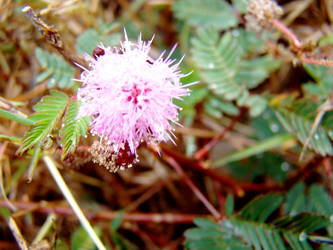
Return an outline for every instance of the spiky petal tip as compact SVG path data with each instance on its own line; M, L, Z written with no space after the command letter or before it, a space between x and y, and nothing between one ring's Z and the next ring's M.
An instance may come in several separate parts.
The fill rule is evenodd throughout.
M99 136L103 142L103 152L108 152L104 145L109 145L111 154L119 152L129 151L131 156L136 154L137 147L144 141L151 144L156 144L171 139L173 126L178 120L178 113L179 107L173 103L173 99L181 99L181 97L189 94L189 89L180 83L180 78L185 76L179 72L179 62L170 59L173 50L164 59L164 51L156 60L148 55L152 40L145 42L139 37L136 43L129 41L125 32L125 40L119 48L106 47L102 45L95 49L92 57L88 57L90 69L85 69L81 75L80 79L82 86L78 91L77 97L81 102L79 117L84 116L93 117L91 125L91 133Z

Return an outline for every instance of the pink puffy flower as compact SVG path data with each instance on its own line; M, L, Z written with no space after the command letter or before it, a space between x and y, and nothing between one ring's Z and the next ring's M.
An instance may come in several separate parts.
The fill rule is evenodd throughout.
M172 140L173 124L177 124L179 107L173 103L173 99L181 99L181 97L189 94L188 85L181 85L180 78L186 76L181 74L178 67L181 60L177 63L169 57L175 48L163 59L164 51L156 60L148 55L152 40L145 42L139 37L136 43L130 42L125 34L125 40L119 48L106 47L102 45L95 49L92 57L88 57L90 69L86 69L81 75L82 88L78 89L78 99L82 101L78 116L92 116L91 132L100 137L104 154L108 154L108 158L102 162L110 160L114 163L110 165L112 172L119 168L119 153L122 160L126 154L135 163L137 147L144 141L151 144L156 144L162 141ZM127 167L126 159L120 167ZM100 147L94 151L101 151Z

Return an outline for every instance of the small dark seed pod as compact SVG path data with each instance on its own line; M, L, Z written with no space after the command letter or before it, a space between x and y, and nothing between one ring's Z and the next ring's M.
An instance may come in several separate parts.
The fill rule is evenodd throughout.
M96 59L100 56L104 55L105 53L104 49L100 48L101 47L96 47L93 51L93 52L92 54L95 59Z

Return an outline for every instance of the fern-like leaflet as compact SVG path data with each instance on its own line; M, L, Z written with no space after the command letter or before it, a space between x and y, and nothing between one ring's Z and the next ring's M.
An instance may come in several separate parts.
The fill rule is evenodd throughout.
M188 23L193 26L208 27L213 26L219 29L227 29L235 26L238 24L238 20L233 11L230 5L224 0L181 0L183 1L178 1L173 4L173 9L177 18L184 20Z
M79 106L79 101L75 100L72 100L67 108L66 113L63 119L63 123L62 127L60 131L61 142L63 151L62 154L62 159L68 154L74 152L78 144L80 136L86 136L86 132L88 128L89 124L89 117L81 117L77 119L77 117Z
M62 92L56 91L51 91L51 95L43 97L41 101L34 106L35 113L30 116L30 118L34 123L32 127L26 134L23 139L22 145L20 147L18 151L21 153L32 147L36 144L45 140L45 139L52 131L54 129L61 118L65 110L66 106L68 102L68 96Z
M275 110L276 117L277 117L283 127L289 132L293 133L297 136L298 140L304 144L308 140L308 147L313 150L317 153L324 156L329 155L333 155L333 148L330 140L333 140L333 127L331 122L322 122L313 133L313 135L308 139L312 127L314 122L314 111L309 110L307 107L310 103L302 102L301 106L295 108L295 106L289 107L280 107Z
M66 94L58 91L51 91L51 95L46 96L41 99L41 101L34 106L35 113L28 118L35 122L23 138L22 144L19 149L20 154L34 146L45 143L49 135L54 135L54 132L58 132L63 152L62 153L62 158L69 154L74 152L78 144L80 136L85 136L89 125L89 118L85 117L77 118L77 115L79 107L79 102L76 100L70 100ZM59 124L62 124L59 129Z
M65 60L58 55L53 53L49 53L37 47L35 51L36 56L42 68L46 70L37 76L36 81L38 83L42 82L48 79L47 87L50 88L57 86L61 88L72 88L75 84L73 80L75 71L72 66L68 64Z
M197 67L202 78L212 92L218 96L230 101L236 101L238 106L245 106L250 108L250 115L256 116L262 113L266 106L266 101L262 96L250 94L249 90L255 88L267 78L270 72L274 70L279 66L279 62L275 61L267 56L263 56L252 59L246 59L247 50L243 47L247 39L253 39L251 34L240 29L233 32L226 32L220 37L216 29L211 28L209 29L198 29L197 36L192 41L193 47L191 51L193 59ZM238 36L241 38L238 42Z
M300 213L294 216L285 216L270 223L270 218L275 211L280 207L284 199L283 195L277 194L268 194L256 198L246 205L241 211L227 219L222 220L219 224L205 219L196 219L195 224L199 227L190 229L185 232L186 240L185 245L190 249L258 249L270 250L274 249L278 250L282 249L295 249L299 250L308 249L313 249L309 242L312 238L312 233L320 229L325 228L330 224L329 218L321 215L306 213ZM325 236L321 236L326 242L330 242L330 238Z

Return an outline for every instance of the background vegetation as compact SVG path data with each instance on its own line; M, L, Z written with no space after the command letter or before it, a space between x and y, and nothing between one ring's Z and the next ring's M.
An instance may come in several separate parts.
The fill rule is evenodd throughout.
M333 73L332 36L333 6L329 0L277 1L285 12L272 14L269 1L250 1L259 5L248 7L248 0L119 0L18 1L0 0L0 162L0 245L5 249L96 249L92 234L85 231L64 196L62 187L49 170L58 168L68 187L107 249L329 249L332 242L333 189L331 176L333 128L332 97ZM124 27L130 39L136 40L140 32L146 41L154 36L152 56L179 43L172 58L179 59L186 55L181 67L183 73L193 72L182 83L200 81L192 87L192 94L180 102L182 127L176 127L177 144L160 144L160 154L145 144L139 149L140 161L134 168L110 174L104 167L92 163L88 149L95 139L89 133L89 119L75 120L79 104L74 97L79 83L72 80L79 77L80 69L72 62L84 62L83 54L90 54L98 44L117 46L122 39ZM254 7L265 8L263 2L268 2L265 19L256 19L252 13ZM38 17L21 10L27 3L37 12Z

